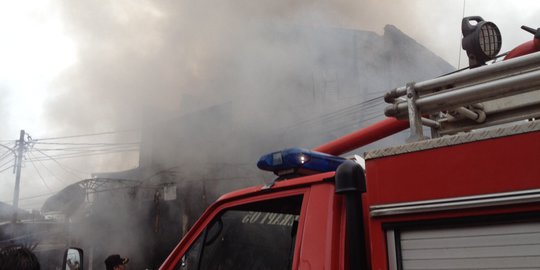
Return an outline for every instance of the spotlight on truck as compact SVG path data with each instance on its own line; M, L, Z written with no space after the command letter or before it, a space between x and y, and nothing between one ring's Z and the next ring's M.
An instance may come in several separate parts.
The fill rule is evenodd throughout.
M462 48L466 51L469 58L469 66L472 68L484 65L486 61L494 59L500 51L502 43L502 40L500 32L497 26L491 22L485 21L479 16L473 16L469 17L462 18L462 32L463 36L462 43Z

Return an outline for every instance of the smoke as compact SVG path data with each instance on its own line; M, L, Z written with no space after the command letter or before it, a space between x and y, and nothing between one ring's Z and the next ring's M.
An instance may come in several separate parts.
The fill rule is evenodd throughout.
M390 9L376 1L359 2L351 1L282 1L222 1L215 3L208 1L139 1L135 3L128 1L102 1L88 2L58 1L66 32L77 45L78 58L75 64L56 81L45 114L53 126L86 132L138 128L153 128L154 124L224 103L233 102L232 111L226 115L234 126L249 126L250 136L257 136L303 119L308 114L316 115L329 108L302 109L298 107L314 101L313 86L319 76L337 76L317 67L333 61L328 51L339 52L341 40L332 40L323 29L349 28L381 31L386 19L396 17L397 10L408 10L408 4L398 2ZM220 123L220 118L212 123ZM200 153L199 149L190 152Z
M48 134L84 134L112 130L141 129L144 143L149 143L153 153L141 153L141 165L145 170L138 176L151 180L146 184L160 184L169 180L178 182L179 200L168 204L163 202L159 211L152 199L137 193L113 192L103 194L94 210L98 213L87 227L77 227L81 242L94 241L96 268L103 265L99 258L113 251L128 256L138 256L132 263L144 261L142 254L151 249L151 237L166 239L174 244L183 226L164 228L161 233L147 234L148 230L156 227L154 218L161 216L186 226L190 223L177 215L181 211L192 217L198 215L204 206L193 202L209 203L225 191L260 182L253 170L257 155L289 146L311 147L322 141L358 127L360 123L345 122L343 118L365 121L383 113L380 106L355 107L358 111L346 110L337 115L328 113L371 99L402 83L436 76L450 68L446 64L434 67L420 64L426 55L416 56L404 45L402 31L457 66L460 34L459 26L462 15L479 15L498 24L497 15L506 15L509 6L499 3L495 6L486 1L471 1L458 4L454 1L361 1L341 0L209 1L205 0L191 1L78 1L56 0L53 12L60 14L65 33L76 45L76 61L49 86L43 110ZM124 154L89 160L64 161L86 172L118 171L139 166L137 154ZM45 188L38 177L24 171L25 191ZM170 179L161 175L150 178L155 172L170 169L182 174ZM136 141L140 138L123 135L113 138L118 142ZM529 13L520 15L519 20L535 18L535 8ZM5 98L0 101L3 114L12 101ZM502 33L517 33L518 23ZM4 86L0 83L0 95L9 96ZM33 63L29 60L19 68L24 70ZM399 30L389 27L383 30L386 24L398 25ZM55 182L54 189L70 183ZM314 120L325 114L323 124ZM106 228L110 228L116 233L108 236ZM532 0L523 6L534 6ZM139 238L137 232L150 238ZM358 34L356 30L372 31ZM209 179L206 183L196 179Z
M56 83L54 99L49 102L47 115L55 125L81 128L130 127L139 126L163 113L193 111L231 100L246 99L254 108L269 103L261 100L264 95L278 100L283 97L280 82L286 80L285 76L293 76L303 69L312 69L313 64L302 47L295 48L294 37L274 35L277 28L288 29L295 26L297 35L305 35L301 27L327 26L350 26L359 17L362 25L371 21L375 4L360 4L350 1L221 1L217 3L206 1L164 1L160 2L142 1L135 3L128 1L77 3L63 0L60 4L68 34L77 43L78 59L76 65L64 74Z
M409 77L413 72L397 72L408 65L391 63L408 60L409 55L394 57L389 44L399 48L399 41L370 32L357 33L355 29L372 30L380 34L387 19L397 17L415 7L403 2L392 4L375 1L252 1L245 0L205 1L57 1L67 34L76 43L77 61L56 80L46 107L47 120L58 130L93 132L108 130L141 129L144 143L149 143L152 153L141 153L141 179L150 178L155 172L172 168L182 174L177 177L180 205L163 203L158 210L154 201L136 192L113 191L97 201L88 231L79 231L83 245L91 239L97 261L108 252L119 253L123 256L141 256L133 261L144 262L145 250L156 248L137 245L142 242L150 246L156 238L166 239L174 245L179 228L150 235L144 233L156 226L149 217L165 216L177 223L189 224L202 210L201 203L209 203L223 192L249 184L260 183L258 178L250 179L257 156L266 151L293 145L308 147L322 138L320 127L307 129L300 133L294 123L365 100L408 80L418 79ZM118 159L101 159L94 169L98 172L113 168L124 168L134 156ZM431 70L419 70L426 78L450 67L446 66ZM162 184L168 177L156 177L145 184ZM188 222L178 217L179 211L190 215ZM397 29L389 27L391 35L403 36ZM326 123L334 128L341 123L334 119ZM229 180L239 175L247 176L236 182ZM116 234L108 237L106 228L114 230ZM371 72L357 65L361 60ZM117 137L118 142L126 141L126 137ZM355 55L358 50L366 51L360 56ZM193 179L209 179L206 183Z
M145 180L148 186L176 181L179 199L156 206L152 197L132 190L104 192L94 208L94 218L74 232L83 245L94 246L95 250L85 254L95 258L95 269L102 265L102 257L114 252L133 257L133 266L148 259L145 252L157 248L151 244L158 237L163 249L175 244L179 235L208 204L224 192L273 178L260 178L254 164L259 154L291 146L310 147L356 128L383 112L379 104L357 105L405 82L437 76L451 68L445 63L432 66L422 64L432 55L419 54L406 44L413 44L400 31L410 36L454 65L459 67L460 23L461 16L479 15L500 25L507 49L516 46L510 39L529 40L531 35L516 29L522 24L535 28L538 2L519 2L529 10L512 17L510 10L517 5L512 1L499 1L496 6L487 1L355 1L347 0L205 1L78 1L56 0L52 8L31 10L37 19L35 25L9 21L13 8L5 7L3 30L18 24L17 34L4 40L5 49L2 73L25 78L23 83L0 82L0 106L5 125L5 137L12 137L24 128L37 138L44 134L63 135L96 133L112 130L138 129L150 147L142 149L140 164L138 155L133 153L103 156L93 159L61 159L63 166L79 168L77 175L142 167L135 178ZM45 194L45 181L32 170L32 164L39 167L46 180L49 172L40 163L27 160L22 181L24 197ZM62 169L49 184L52 192L81 178ZM104 141L129 142L141 140L137 135L124 133ZM23 111L35 112L47 118L47 124L35 120L38 116L24 117ZM51 85L48 77L64 66L69 66ZM12 193L12 188L6 186L1 192L7 199ZM34 93L31 89L43 81L49 84ZM71 39L61 44L47 41L62 37ZM42 31L33 38L14 38L30 36L35 27ZM65 37L54 31L58 23L62 25ZM29 158L46 160L45 156L35 152ZM54 52L63 50L66 58L54 57ZM178 174L170 177L155 172L170 171ZM162 217L161 230L156 230L157 217ZM27 77L25 72L41 74L37 78ZM72 41L76 46L76 54L68 49ZM35 206L46 197L32 198ZM22 53L12 53L21 46L27 49ZM88 137L73 142L88 143ZM71 192L76 198L81 199L79 192ZM395 24L399 30L389 27L385 24ZM48 102L39 102L45 94ZM7 174L10 184L14 176ZM104 136L95 140L103 143ZM190 220L177 214L184 213Z

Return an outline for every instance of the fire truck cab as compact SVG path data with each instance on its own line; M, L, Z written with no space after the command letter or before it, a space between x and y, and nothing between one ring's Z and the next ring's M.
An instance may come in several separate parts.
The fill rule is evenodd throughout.
M253 187L227 194L210 206L164 262L160 269L384 269L398 270L419 269L540 269L540 128L540 90L540 54L536 46L537 38L504 61L483 65L486 55L492 58L499 52L494 46L500 46L500 35L493 24L485 22L479 17L464 18L464 35L476 35L469 39L485 56L468 52L472 65L476 68L421 82L408 84L388 92L384 99L390 104L384 113L390 118L311 150L293 148L264 155L258 163L259 168L274 172L278 178L272 184ZM406 144L367 152L362 156L338 157L361 146L397 132L410 126L411 136ZM474 27L469 24L472 19L477 22Z

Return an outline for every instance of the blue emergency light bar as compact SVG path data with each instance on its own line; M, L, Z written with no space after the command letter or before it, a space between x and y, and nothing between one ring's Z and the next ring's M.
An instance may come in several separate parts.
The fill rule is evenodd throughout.
M306 175L331 171L335 171L339 165L347 159L322 153L300 148L289 148L281 151L268 154L262 156L257 163L257 167L262 170L271 171L280 176L292 174L301 175Z

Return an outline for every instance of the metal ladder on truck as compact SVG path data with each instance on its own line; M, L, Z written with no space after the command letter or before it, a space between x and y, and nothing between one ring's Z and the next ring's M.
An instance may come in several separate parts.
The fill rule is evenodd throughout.
M519 121L533 120L540 117L540 52L519 57L425 81L415 83L411 83L388 92L385 96L385 101L390 104L385 110L386 116L409 121L411 132L408 142L420 141L427 138L424 134L423 126L431 127L431 137L437 137Z

